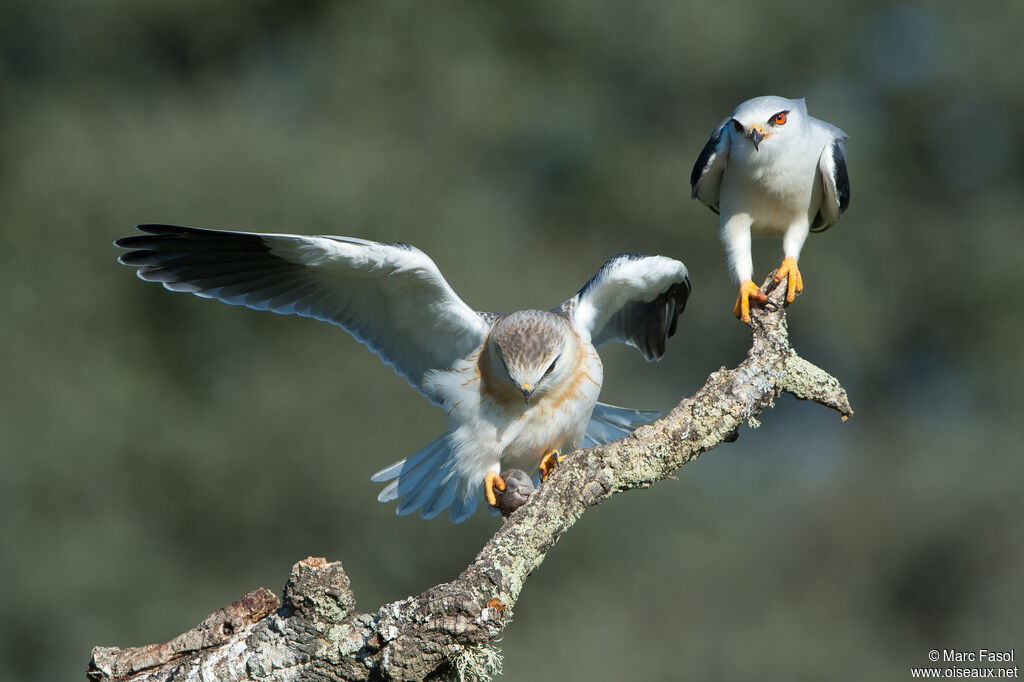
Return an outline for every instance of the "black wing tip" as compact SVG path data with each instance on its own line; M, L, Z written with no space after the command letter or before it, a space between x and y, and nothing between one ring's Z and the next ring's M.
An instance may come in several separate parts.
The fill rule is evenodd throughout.
M186 265L181 261L201 255L208 256L215 262L218 258L233 260L249 260L265 256L270 250L261 235L155 223L144 223L135 226L142 233L118 238L112 243L115 247L128 250L116 259L122 265L139 268L163 266L173 262L179 265ZM149 281L156 281L142 275L140 270L140 277Z
M165 250L172 245L189 245L196 248L209 248L221 245L229 245L233 248L243 248L247 250L263 250L268 248L261 234L155 223L143 223L135 226L138 231L144 233L121 237L113 242L117 248L137 249Z
M647 362L656 362L662 360L667 351L667 341L676 334L678 327L678 321L685 308L692 289L691 283L688 275L681 280L674 283L656 299L655 304L660 303L665 306L665 316L659 319L659 328L657 332L649 337L649 341L641 351Z
M112 242L115 247L127 249L139 248L154 235L180 234L185 230L190 229L172 225L149 223L143 223L135 225L135 229L146 234L138 235L130 235L116 239Z
M178 234L182 234L191 231L204 231L200 228L160 223L142 223L135 225L135 229L153 235Z
M848 171L843 147L840 140L837 139L832 142L832 149L834 165L835 169L834 174L840 213L841 216L849 207L851 194Z
M687 274L682 281L676 283L673 287L674 298L677 302L677 316L684 311L692 291L692 286L690 278ZM675 325L673 325L670 335L675 332Z
M120 264L132 267L139 267L152 264L152 252L145 249L135 249L119 255L117 259ZM132 248L129 246L124 246L114 243L122 248Z
M680 317L685 310L687 303L692 291L692 285L688 275L682 281L673 286L675 304L672 319L670 323L667 336L670 337L674 336L678 327L678 321Z
M153 237L149 235L132 235L130 236L122 237L117 239L113 242L114 246L125 249L135 249L144 248L153 242Z
M153 237L180 236L193 231L198 232L209 232L198 228L187 227L167 224L148 223L135 224L135 229L145 234L139 234L122 237L117 239L112 243L115 247L128 249L137 248L144 248L148 245L153 243Z
M687 274L682 280L674 284L667 292L668 299L671 309L667 330L662 342L663 349L668 338L674 337L678 329L678 323L681 316L685 309L692 291L692 286L690 278Z
M207 228L160 223L143 223L135 225L136 229L149 235L158 236L189 236L201 238L212 238L221 239L225 238L250 240L255 239L260 239L260 235L248 232L240 232L232 230Z

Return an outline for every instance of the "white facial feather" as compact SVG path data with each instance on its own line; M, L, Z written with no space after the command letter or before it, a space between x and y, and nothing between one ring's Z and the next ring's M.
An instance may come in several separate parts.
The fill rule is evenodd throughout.
M488 346L515 390L543 391L551 382L552 374L556 379L560 374L555 374L560 356L573 349L574 341L566 319L562 316L547 311L527 310L511 314L498 321L488 339Z

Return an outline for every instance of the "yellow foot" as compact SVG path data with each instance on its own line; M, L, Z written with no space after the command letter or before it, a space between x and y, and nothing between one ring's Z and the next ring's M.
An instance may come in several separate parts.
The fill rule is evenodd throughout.
M749 311L750 309L750 298L753 298L760 303L766 302L767 298L766 294L760 290L760 288L750 280L744 280L741 284L738 298L734 308L734 312L735 316L745 323L750 324L750 318Z
M802 277L798 268L796 260L792 257L786 257L776 272L773 279L777 283L781 282L783 278L788 278L786 302L791 303L794 301L796 295L802 292L803 288Z
M546 480L557 464L564 460L565 455L560 455L558 449L553 449L544 455L539 465L539 468L542 482Z
M504 491L506 487L504 480L496 473L492 472L488 472L485 478L484 485L485 497L489 505L493 507L497 507L497 499L494 490Z

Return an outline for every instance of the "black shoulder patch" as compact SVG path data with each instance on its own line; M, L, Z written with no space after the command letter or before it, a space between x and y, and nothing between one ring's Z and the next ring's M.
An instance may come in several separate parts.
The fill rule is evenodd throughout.
M724 125L718 127L711 136L703 148L698 157L692 170L690 180L691 186L691 190L695 190L696 186L707 168L724 131Z
M846 211L850 202L850 186L845 156L841 144L839 140L834 140L832 146L832 151L835 170L834 174L837 194L839 204L840 214Z

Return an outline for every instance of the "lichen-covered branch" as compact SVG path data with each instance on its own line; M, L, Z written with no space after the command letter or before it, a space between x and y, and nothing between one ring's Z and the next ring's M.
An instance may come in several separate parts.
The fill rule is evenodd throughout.
M165 644L127 649L96 647L88 672L90 680L356 680L489 679L501 665L492 643L509 623L513 608L530 574L560 538L586 510L619 492L650 486L721 443L732 441L742 423L755 420L784 391L838 411L844 420L853 414L844 389L834 377L802 358L790 347L781 287L770 291L768 306L752 310L752 345L745 360L733 369L720 368L694 396L685 399L665 417L616 442L572 453L518 510L514 511L462 574L415 597L384 605L374 614L357 613L348 579L340 563L312 557L294 565L279 609L274 595L262 588L209 616L197 627Z

